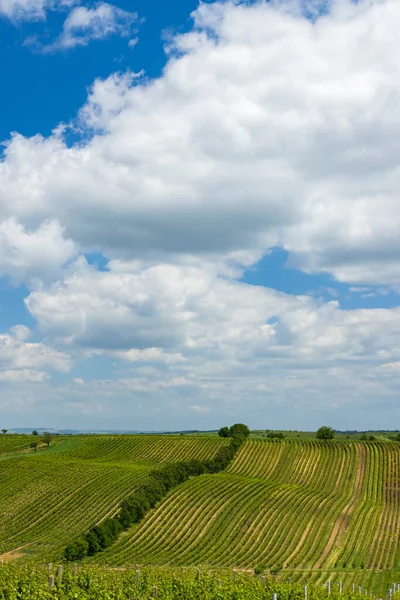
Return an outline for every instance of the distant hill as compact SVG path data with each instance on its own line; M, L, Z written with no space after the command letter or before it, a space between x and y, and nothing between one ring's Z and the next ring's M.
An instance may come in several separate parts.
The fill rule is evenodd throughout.
M213 433L218 430L209 430L205 431L197 430L162 431L146 430L126 430L110 429L106 430L86 429L79 430L77 429L59 429L48 427L34 427L30 428L13 428L8 430L8 433L21 434L30 434L34 431L38 431L41 435L44 431L48 431L54 434L67 435L94 434L110 434L115 435L122 434L179 434L208 433Z

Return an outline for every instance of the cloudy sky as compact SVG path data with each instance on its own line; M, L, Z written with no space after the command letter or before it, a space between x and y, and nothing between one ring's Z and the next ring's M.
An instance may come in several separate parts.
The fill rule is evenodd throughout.
M325 423L341 429L399 428L400 332L400 4L399 0L290 0L213 2L146 0L113 3L72 0L0 0L0 137L2 141L0 169L0 426L147 429L213 428L240 420L253 427L311 429Z

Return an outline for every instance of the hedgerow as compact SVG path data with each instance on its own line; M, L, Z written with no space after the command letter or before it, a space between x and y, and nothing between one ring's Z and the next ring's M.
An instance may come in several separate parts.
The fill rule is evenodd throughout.
M184 462L168 464L162 468L153 470L142 484L137 487L133 494L121 501L118 513L114 518L107 518L74 541L70 542L64 550L64 557L69 561L79 560L87 556L92 556L109 547L118 537L122 530L128 529L132 525L139 522L149 510L155 506L171 489L185 482L191 477L207 473L214 474L226 469L245 439L240 436L232 437L230 444L222 447L213 459L202 461L194 459Z

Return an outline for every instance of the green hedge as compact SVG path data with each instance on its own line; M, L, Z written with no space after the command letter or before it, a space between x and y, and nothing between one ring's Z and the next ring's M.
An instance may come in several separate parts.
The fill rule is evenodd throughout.
M132 495L124 499L120 504L119 514L113 518L108 518L91 529L85 534L69 544L64 551L64 557L69 561L79 560L87 556L92 556L110 546L118 537L121 531L140 521L145 515L147 511L154 507L171 489L184 482L193 476L197 476L206 473L217 473L226 469L245 439L241 437L234 437L228 446L224 446L217 454L214 459L203 461L195 460L167 465L161 469L153 470L146 479L135 491Z

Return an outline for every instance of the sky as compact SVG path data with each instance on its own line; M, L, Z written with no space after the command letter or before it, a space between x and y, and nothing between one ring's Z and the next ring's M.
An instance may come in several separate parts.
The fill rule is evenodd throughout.
M398 429L400 421L400 195L400 3L396 0L278 0L212 2L139 0L112 3L77 0L0 0L0 278L0 428L22 427L160 430L211 429L240 421L253 428L314 430L324 423L339 429Z

